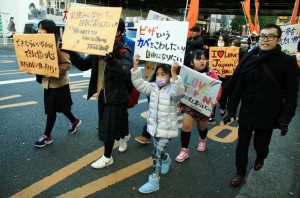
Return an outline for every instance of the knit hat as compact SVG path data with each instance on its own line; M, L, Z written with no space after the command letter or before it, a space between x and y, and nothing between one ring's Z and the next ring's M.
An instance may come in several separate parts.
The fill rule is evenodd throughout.
M116 29L122 33L125 31L125 23L123 19L121 17L119 20L118 29Z

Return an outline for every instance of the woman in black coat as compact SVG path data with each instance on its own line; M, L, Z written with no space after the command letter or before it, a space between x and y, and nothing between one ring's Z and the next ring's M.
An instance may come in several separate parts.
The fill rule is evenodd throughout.
M112 164L113 164L112 151L115 140L121 140L119 150L121 153L127 149L127 143L130 137L128 130L128 114L127 110L128 102L128 94L132 89L131 77L130 70L133 66L133 64L130 47L124 44L124 39L122 34L125 30L125 25L124 20L120 19L118 28L115 40L113 52L110 53L105 56L91 55L84 58L80 56L80 54L73 52L69 52L71 61L74 66L83 71L91 69L91 76L88 91L87 99L97 93L98 98L99 126L99 140L104 142L104 155L91 165L94 168L103 168Z

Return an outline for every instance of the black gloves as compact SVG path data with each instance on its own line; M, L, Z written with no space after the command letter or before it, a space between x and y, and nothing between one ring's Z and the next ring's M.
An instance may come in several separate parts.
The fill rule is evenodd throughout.
M107 56L104 57L104 61L106 61L106 63L110 65L114 63L116 61L116 57L115 53L111 52L105 55Z
M281 131L281 136L285 136L287 134L288 130L288 122L283 119L279 119L279 127L278 127Z
M231 114L227 112L223 118L223 121L224 125L225 125L230 122L231 122L231 118L234 118L232 119L236 120L236 115L235 114Z

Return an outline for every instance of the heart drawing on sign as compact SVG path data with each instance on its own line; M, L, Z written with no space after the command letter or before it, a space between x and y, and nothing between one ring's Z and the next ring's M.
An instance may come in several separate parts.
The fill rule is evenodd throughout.
M218 55L221 59L224 54L224 50L221 50L217 52Z

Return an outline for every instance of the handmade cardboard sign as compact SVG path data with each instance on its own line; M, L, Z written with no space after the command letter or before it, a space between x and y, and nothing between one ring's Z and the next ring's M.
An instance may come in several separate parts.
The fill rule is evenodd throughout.
M67 19L64 33L62 41L63 43L63 49L71 50L88 54L105 55L113 50L114 43L120 17L122 8L116 7L71 7L69 11Z
M25 72L29 72L34 74L47 75L59 78L58 58L57 53L56 43L54 34L13 34L14 41L14 45L19 67L21 71Z
M182 66L180 72L180 76L183 80L185 91L185 93L181 100L181 102L199 112L209 117L210 116L213 109L212 104L216 102L216 99L221 86L221 81L217 80L199 72L189 68L185 66Z
M186 46L186 37L188 29L188 22L170 21L141 20L139 20L137 28L137 35L135 43L135 54L139 54L141 60L151 61L160 63L171 64L175 61L182 65L183 65L184 57Z
M209 50L209 67L215 71L217 75L232 75L234 70L237 66L239 61L239 52L240 48L238 47L210 47Z

